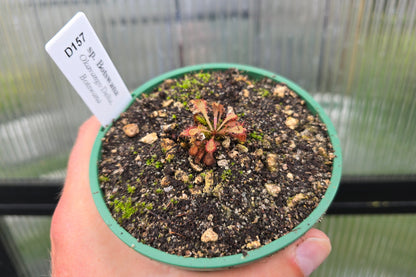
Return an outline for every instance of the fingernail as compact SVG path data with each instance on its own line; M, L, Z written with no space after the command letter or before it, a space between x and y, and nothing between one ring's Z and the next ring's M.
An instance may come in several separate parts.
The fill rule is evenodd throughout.
M299 245L296 250L296 260L298 265L304 274L305 276L309 276L327 257L331 251L330 245L327 240L316 238L308 238Z

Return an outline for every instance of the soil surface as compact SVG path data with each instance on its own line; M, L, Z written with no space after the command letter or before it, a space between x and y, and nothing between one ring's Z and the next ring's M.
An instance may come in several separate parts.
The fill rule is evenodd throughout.
M311 213L323 196L330 182L334 153L324 124L308 111L305 102L283 84L278 84L269 79L252 80L234 68L224 72L198 73L187 75L181 79L167 80L151 93L138 99L112 126L103 140L101 160L99 164L99 178L106 202L114 218L140 242L169 253L189 257L215 257L247 252L266 244L288 233ZM214 155L216 162L212 167L196 162L189 154L189 139L179 136L183 130L194 125L191 99L205 99L208 103L217 102L227 108L232 107L247 130L247 141L242 143L235 139L220 138Z

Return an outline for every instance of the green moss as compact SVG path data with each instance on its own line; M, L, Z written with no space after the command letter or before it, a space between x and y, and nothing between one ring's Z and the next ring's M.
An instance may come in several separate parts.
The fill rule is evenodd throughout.
M209 82L211 78L211 74L207 72L205 73L201 73L203 72L195 74L196 77L201 80L205 83L208 83Z
M154 165L156 167L154 168L160 169L158 168L162 167L162 162L160 161L156 161Z
M117 199L113 201L112 205L114 208L115 212L120 213L121 213L121 218L124 219L128 219L134 214L138 211L138 209L137 205L135 206L133 206L132 202L131 197L130 197L126 199L123 196L122 200Z
M262 141L260 140L263 140L263 134L259 133L258 133L255 131L254 131L250 133L249 136L254 139Z
M228 170L224 170L221 175L222 182L223 181L225 181L229 179L231 175L231 169L226 169Z
M129 194L132 194L136 191L136 187L129 185L127 186L127 190Z
M152 157L146 160L146 165L149 166L153 166L158 169L162 167L163 165L161 161L156 161L157 157L157 155L152 155Z
M194 99L201 99L202 97L201 93L198 89L194 94Z
M190 89L192 85L191 81L190 80L186 78L186 77L185 75L185 79L180 82L178 82L176 83L176 87L186 90L186 89Z
M266 97L270 95L270 91L264 88L260 88L258 92L258 94L262 96L262 97Z
M102 182L108 182L109 181L109 177L101 175L99 177L99 181Z

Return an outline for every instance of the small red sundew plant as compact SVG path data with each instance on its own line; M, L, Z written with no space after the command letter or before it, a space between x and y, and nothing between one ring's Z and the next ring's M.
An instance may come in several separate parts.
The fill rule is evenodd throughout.
M216 162L213 154L217 149L218 144L217 140L223 137L227 137L234 138L241 142L246 142L247 131L239 121L238 123L238 117L234 112L232 108L229 108L223 119L223 116L225 111L224 106L216 102L211 103L213 118L212 122L208 114L208 106L206 101L202 99L198 99L194 100L190 100L193 106L194 121L195 125L184 130L179 136L189 137L191 145L189 152L190 155L195 157L195 162L199 164L202 159L205 165L210 166Z

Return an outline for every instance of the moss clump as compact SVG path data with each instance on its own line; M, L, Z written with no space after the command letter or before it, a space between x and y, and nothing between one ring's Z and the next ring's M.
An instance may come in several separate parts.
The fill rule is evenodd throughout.
M135 205L133 206L131 197L127 198L127 200L124 196L122 199L123 200L115 199L112 205L114 209L115 212L120 213L121 213L121 218L124 219L128 219L134 214L138 211L138 209L137 205Z
M106 176L100 175L99 177L99 181L102 182L108 182L109 180L110 179Z
M231 169L226 169L228 170L224 170L221 175L222 182L223 181L225 181L229 179L231 175Z
M263 134L259 133L258 133L255 131L252 132L248 135L252 138L260 141L263 140Z
M211 74L209 73L201 73L203 72L195 74L195 77L201 80L205 83L208 83L209 82L211 78Z
M136 187L129 185L127 186L127 190L129 194L132 194L136 191Z
M151 158L147 159L146 161L146 165L149 166L153 166L158 169L162 167L163 165L161 161L157 160L155 159L157 159L157 155L152 155Z
M261 95L262 97L266 97L270 95L270 91L264 88L260 88L258 92L260 96Z
M177 82L176 85L178 87L185 90L190 89L192 86L192 84L190 80L186 78L187 79L182 80L181 82Z

